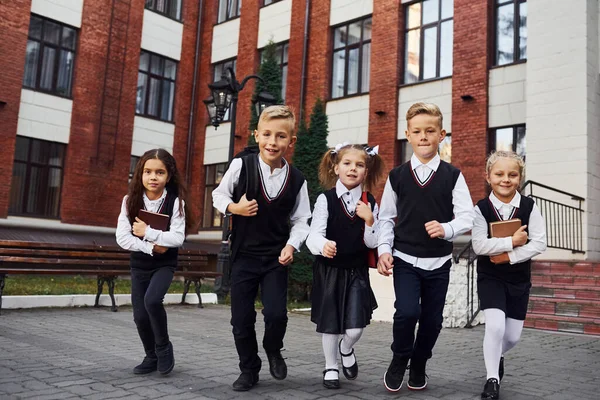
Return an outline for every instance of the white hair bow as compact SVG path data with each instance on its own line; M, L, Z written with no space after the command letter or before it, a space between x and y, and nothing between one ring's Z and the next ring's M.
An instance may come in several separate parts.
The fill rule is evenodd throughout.
M374 156L378 154L379 146L379 145L374 146L376 147L366 147L365 150L370 157Z
M335 154L344 147L345 147L351 144L348 142L342 142L344 143L340 143L336 144L333 150L330 151L334 154Z

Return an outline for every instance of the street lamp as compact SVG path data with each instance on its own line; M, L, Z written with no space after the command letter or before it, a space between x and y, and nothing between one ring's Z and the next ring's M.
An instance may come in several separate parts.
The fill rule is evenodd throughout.
M228 109L230 110L231 122L228 163L233 159L234 151L236 117L238 94L245 86L250 79L256 79L265 84L264 80L259 75L250 75L246 77L240 82L237 81L234 70L230 66L227 70L230 76L223 75L220 80L208 85L211 91L211 96L204 100L212 125L216 128L221 124ZM230 262L229 239L229 216L225 215L223 220L221 248L218 255L217 264L217 271L223 275L215 280L215 286L214 290L220 300L224 300L229 291L230 283ZM253 97L252 101L258 116L267 107L276 103L276 98L267 92L262 92Z

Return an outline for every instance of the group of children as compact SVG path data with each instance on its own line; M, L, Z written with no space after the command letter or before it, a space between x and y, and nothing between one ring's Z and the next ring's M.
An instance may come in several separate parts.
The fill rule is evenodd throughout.
M369 253L378 250L377 271L384 276L392 275L396 298L393 325L392 360L384 375L384 386L393 393L403 387L405 371L409 369L407 387L415 391L427 388L426 365L442 327L442 316L451 268L452 241L471 229L473 247L478 256L478 292L486 320L483 354L488 377L480 398L497 400L504 367L503 354L512 348L520 338L531 286L530 259L545 250L546 240L543 219L533 200L518 193L525 163L513 152L497 151L487 160L486 175L492 193L477 203L474 209L464 175L456 168L440 159L437 146L445 137L440 109L433 104L415 103L408 111L406 136L414 151L410 161L390 170L379 207L370 192L386 172L377 147L343 143L323 154L318 176L325 191L317 199L311 216L306 180L300 171L283 158L296 141L294 113L286 106L272 106L263 111L254 135L260 152L234 159L213 194L214 207L232 218L231 247L231 324L241 373L232 385L235 391L247 391L258 383L261 366L255 329L256 316L254 301L260 288L265 326L263 344L272 377L279 380L287 378L287 366L281 354L287 323L287 300L288 266L304 241L314 256L311 318L321 336L325 363L322 384L329 389L340 388L338 352L344 377L355 380L359 370L354 348L377 305L369 280ZM173 369L174 359L162 300L172 280L177 261L177 249L184 241L186 228L192 226L183 188L173 157L163 149L147 151L138 163L118 220L117 243L131 252L133 317L147 356L134 370L137 375L157 371L165 375ZM491 238L488 223L519 217L524 225L511 237ZM166 231L155 230L136 217L141 209L168 215L171 221Z

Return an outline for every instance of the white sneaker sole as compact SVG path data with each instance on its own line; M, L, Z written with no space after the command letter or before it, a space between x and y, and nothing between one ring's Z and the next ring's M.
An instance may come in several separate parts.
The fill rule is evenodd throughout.
M423 390L427 387L428 381L426 380L424 385L420 387L411 386L409 383L407 385L408 389L416 391Z
M390 388L386 383L386 379L387 370L384 374L384 385L387 390L394 393L399 391L402 387L404 381L402 381L399 387L394 389L395 388Z

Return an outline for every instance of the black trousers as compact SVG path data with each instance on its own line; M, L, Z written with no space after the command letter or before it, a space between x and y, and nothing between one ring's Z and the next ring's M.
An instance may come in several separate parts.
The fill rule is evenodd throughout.
M239 357L239 367L242 372L259 373L261 366L261 360L258 355L258 347L255 330L256 314L254 305L259 286L261 291L261 297L265 327L263 342L263 347L267 353L278 351L282 348L287 325L287 302L288 268L280 264L277 257L259 257L253 258L238 254L232 265L231 272L231 317L232 330L236 347Z
M169 338L167 324L167 316L163 304L164 297L172 281L175 269L175 267L162 267L154 269L145 269L131 268L131 295L134 320L146 354L154 354L156 347L160 348L169 344Z
M395 312L393 320L393 342L391 347L395 357L406 358L424 361L432 357L432 350L436 342L442 327L444 305L449 282L449 275L451 264L450 259L440 268L430 271L417 268L395 256L393 274L395 294ZM415 327L418 320L419 326L415 341Z

